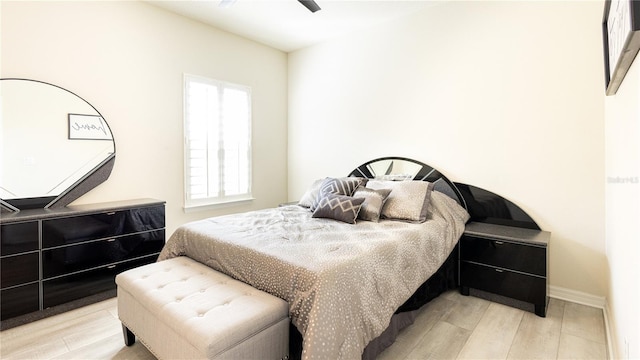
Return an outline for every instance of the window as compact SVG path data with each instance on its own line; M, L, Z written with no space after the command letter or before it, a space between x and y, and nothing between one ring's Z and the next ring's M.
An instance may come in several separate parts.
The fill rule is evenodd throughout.
M251 91L249 87L185 74L184 81L185 186L185 208L189 208L251 199Z

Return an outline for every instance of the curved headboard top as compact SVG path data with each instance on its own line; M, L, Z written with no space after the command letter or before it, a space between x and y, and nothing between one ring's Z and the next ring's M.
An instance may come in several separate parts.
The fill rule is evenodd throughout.
M467 210L471 217L470 221L530 229L541 230L537 223L521 208L517 205L501 196L490 191L467 184L455 182L454 184L464 198L467 205Z
M412 180L427 181L434 184L434 190L441 192L454 199L467 210L465 199L455 185L449 179L436 169L419 161L402 157L384 157L369 161L359 166L352 171L348 176L363 177L371 179L392 180Z

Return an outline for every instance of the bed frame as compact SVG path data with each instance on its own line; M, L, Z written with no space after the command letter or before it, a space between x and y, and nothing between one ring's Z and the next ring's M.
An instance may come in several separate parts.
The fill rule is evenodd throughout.
M364 350L362 359L374 359L385 349L394 342L398 334L406 327L413 323L418 314L418 309L444 292L458 287L458 247L457 245L439 269L424 283L415 292L404 304L397 309L391 320L389 327L378 337L370 342ZM453 182L436 169L426 164L412 159L401 157L384 157L369 161L355 168L348 176L355 177L363 177L371 179L412 180L428 181L434 184L434 190L444 193L455 200L467 210L466 199ZM300 359L302 351L302 336L294 325L290 325L290 359Z

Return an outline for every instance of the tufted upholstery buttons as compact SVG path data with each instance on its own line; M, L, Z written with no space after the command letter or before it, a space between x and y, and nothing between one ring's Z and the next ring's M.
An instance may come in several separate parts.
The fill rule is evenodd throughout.
M178 257L126 271L117 276L119 316L124 324L141 339L158 358L173 358L184 357L216 359L221 358L282 358L287 348L289 323L287 302L227 276L185 257ZM189 348L198 351L187 356L172 352ZM264 337L264 347L255 349L255 338ZM279 349L277 355L267 356L274 348ZM283 346L272 346L281 341Z

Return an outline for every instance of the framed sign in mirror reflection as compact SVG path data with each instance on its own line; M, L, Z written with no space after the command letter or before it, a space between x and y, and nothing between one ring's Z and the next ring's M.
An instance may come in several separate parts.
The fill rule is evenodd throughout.
M71 140L113 140L112 136L104 120L101 116L96 115L68 114L68 138Z

